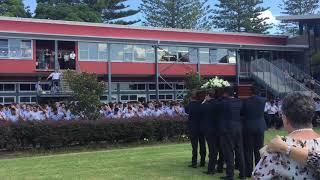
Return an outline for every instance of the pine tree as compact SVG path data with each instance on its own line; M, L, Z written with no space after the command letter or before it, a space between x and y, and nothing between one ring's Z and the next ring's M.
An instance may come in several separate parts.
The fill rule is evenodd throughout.
M319 0L282 0L282 3L278 6L282 9L282 13L288 15L301 15L314 14L318 8L319 6ZM282 23L277 27L283 32L281 33L286 33L294 35L297 34L298 30L298 24L296 23Z
M102 17L103 22L113 24L120 24L127 25L134 24L140 21L141 20L135 20L127 21L122 18L124 18L135 15L140 12L139 11L139 10L128 9L129 7L130 6L123 4L128 0L97 0L95 7L99 10L101 11Z
M208 0L142 0L142 3L140 7L141 12L144 14L145 20L143 24L147 26L169 28L194 29L210 29L210 24L208 20L210 16L211 12L209 5L207 5Z
M270 8L265 8L260 5L264 2L261 0L219 0L219 3L215 5L217 9L214 9L214 13L213 22L215 28L223 29L224 31L235 32L263 33L267 33L267 31L271 26L265 22L268 18L261 17L261 13L269 9Z
M96 22L100 22L118 24L132 24L137 22L140 20L127 21L123 20L123 18L137 14L140 11L136 10L127 10L128 6L124 4L125 0L37 0L37 7L35 11L35 17L44 19L67 20L73 21Z
M19 17L31 17L31 13L27 6L26 8L21 0L0 0L0 15L2 16Z

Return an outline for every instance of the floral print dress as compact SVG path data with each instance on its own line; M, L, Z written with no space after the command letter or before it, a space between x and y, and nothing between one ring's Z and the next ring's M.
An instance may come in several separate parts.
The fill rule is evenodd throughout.
M291 180L309 180L318 179L316 174L312 169L304 167L300 165L295 161L291 159L287 156L279 153L265 153L261 158L259 162L253 171L252 176L254 180L268 180L273 179L278 180L276 179ZM314 152L320 152L320 138L311 140L296 140L289 137L284 137L283 140L294 147L299 147L303 148L306 147L310 150Z

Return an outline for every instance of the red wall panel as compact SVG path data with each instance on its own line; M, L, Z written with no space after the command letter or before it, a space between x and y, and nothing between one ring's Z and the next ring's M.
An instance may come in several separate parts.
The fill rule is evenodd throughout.
M22 60L4 59L0 59L0 73L18 73L16 74L25 73L33 73L35 69L35 61L33 60Z
M153 63L149 63L125 62L113 62L112 65L112 74L117 75L154 75L155 73L155 64Z
M208 65L202 64L204 65L200 65L200 71L201 75L207 76L218 75L231 76L235 76L236 74L236 65L228 64L217 64L213 65L207 64Z
M81 25L63 24L58 24L38 22L26 22L18 21L0 20L0 31L19 32L25 32L45 34L55 34L79 36L92 36L105 37L118 38L141 39L166 40L176 41L197 42L219 43L242 44L250 44L273 45L286 45L286 38L280 37L271 37L253 36L234 34L220 34L218 33L214 34L190 32L164 31L157 30L135 29L124 28L88 26Z
M155 75L155 63L148 63L126 62L112 62L112 75L129 75L127 76L134 75ZM191 71L197 72L197 64L179 64L159 63L159 70L160 74L164 75L173 76L183 76L187 73ZM236 65L224 64L209 64L207 65L201 65L200 68L201 75L208 76L218 75L229 76L236 76ZM108 67L107 62L79 61L80 69L82 71L89 72L93 72L99 74L107 74Z
M197 65L195 64L175 64L165 63L161 63L160 62L159 67L160 74L169 75L180 75L184 76L187 73L192 71L196 72L197 70Z
M107 70L108 66L107 67L107 62L103 62L87 61L79 61L79 66L77 66L81 69L77 69L83 72L89 72L99 74L107 74Z

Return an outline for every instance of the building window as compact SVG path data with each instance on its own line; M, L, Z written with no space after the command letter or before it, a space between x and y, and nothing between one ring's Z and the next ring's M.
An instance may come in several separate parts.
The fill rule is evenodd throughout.
M124 45L122 44L112 44L110 45L111 59L113 61L123 61L124 59Z
M146 90L146 84L132 83L120 83L120 91L141 91Z
M173 84L169 84L165 83L167 84L159 84L159 90L173 90Z
M0 98L0 103L5 104L10 104L15 103L15 97L13 96L4 96Z
M25 84L20 84L20 89L18 90L23 91L35 91L35 84L33 83L23 83Z
M154 52L154 48L152 46L144 45L134 45L134 61L143 61L154 62L155 58Z
M15 59L22 58L32 59L32 41L30 40L12 39L0 39L0 57L5 58L11 58Z
M120 98L121 101L126 101L124 102L133 101L137 101L138 100L138 96L136 95L121 95Z
M133 59L133 46L131 45L124 45L124 61L132 61Z
M173 95L171 94L160 94L159 96L159 100L163 101L168 100L173 100ZM152 102L153 101L157 100L156 95L152 94L150 96L149 94L149 98Z
M189 50L193 50L186 47L178 47L177 51L178 55L178 60L176 61L181 62L190 62L189 55Z
M0 84L0 92L15 92L15 84L8 84L4 83L6 84Z
M210 49L210 60L211 64L222 63L236 63L236 51L232 49Z
M118 87L117 86L118 83L111 83L111 91L117 91ZM106 83L106 91L108 91L109 90L108 83Z
M189 53L195 49L195 48L182 47L168 46L160 46L158 49L158 59L159 61L170 62L190 62L190 57Z
M94 43L80 42L79 45L80 60L84 60L101 61L107 61L107 44L105 43Z
M9 48L8 40L6 39L0 39L0 57L9 57L8 54L9 50L8 46Z
M179 94L181 93L177 94L176 99L179 100L184 100L184 96L185 98L186 94Z
M165 83L161 83L160 85L159 83L159 90L173 90L173 84L169 83L170 84ZM149 84L149 90L156 90L156 85L154 84Z
M184 84L176 84L176 90L185 90Z
M108 102L108 96L101 96L100 99L100 101L105 103ZM112 95L111 98L112 103L113 102L117 102L117 95Z
M22 96L20 97L19 98L19 102L22 103L36 103L36 97L32 96Z
M199 48L199 53L200 63L203 64L210 64L209 53L209 48Z

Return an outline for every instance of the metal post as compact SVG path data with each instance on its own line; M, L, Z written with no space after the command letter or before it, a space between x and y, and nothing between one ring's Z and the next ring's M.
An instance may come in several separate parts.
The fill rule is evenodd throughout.
M58 59L58 42L56 39L54 42L54 52L55 58L54 56L55 64L55 68L53 69L58 70L60 69Z
M197 51L197 70L198 78L200 81L201 77L200 66L200 59L199 52L200 54L199 49L200 48L195 49L193 49Z
M111 56L110 44L107 44L107 48L108 60L107 59L108 63L108 67L107 69L108 73L107 71L108 75L108 101L111 102L112 102L112 78L111 80L112 76L112 71L111 73L112 69Z
M159 101L159 71L158 56L158 52L157 54L158 48L158 44L154 46L155 56L155 71L156 87L156 100Z
M236 78L237 86L239 86L240 82L240 55L239 51L241 50L237 49L236 52Z

